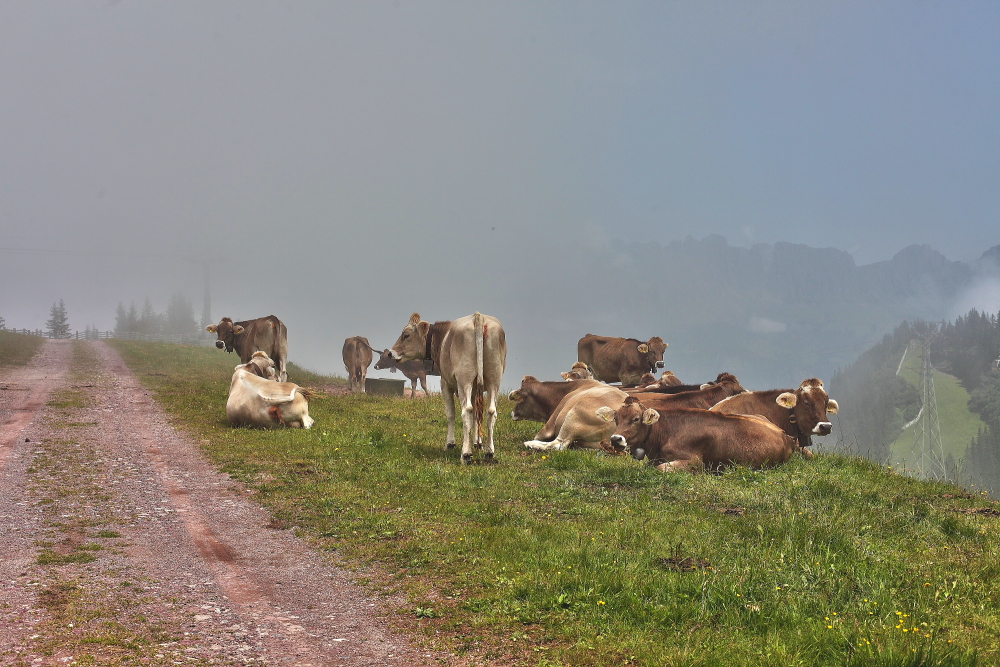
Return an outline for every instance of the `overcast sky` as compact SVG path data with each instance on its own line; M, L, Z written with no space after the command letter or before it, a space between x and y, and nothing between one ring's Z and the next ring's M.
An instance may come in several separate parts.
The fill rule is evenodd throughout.
M319 370L337 371L342 338L357 333L389 345L413 309L433 320L458 317L476 310L514 318L525 275L537 275L537 291L560 278L548 261L563 248L615 239L658 241L721 233L733 246L783 241L848 250L859 265L889 258L910 243L928 243L952 259L972 260L1000 240L1000 3L952 2L321 2L4 2L0 11L0 248L58 250L63 254L0 251L0 314L11 327L43 327L52 301L64 298L72 326L113 327L115 305L150 297L161 312L172 292L185 291L200 314L202 273L184 257L227 257L213 268L213 315L245 318L275 313L289 324L291 357Z

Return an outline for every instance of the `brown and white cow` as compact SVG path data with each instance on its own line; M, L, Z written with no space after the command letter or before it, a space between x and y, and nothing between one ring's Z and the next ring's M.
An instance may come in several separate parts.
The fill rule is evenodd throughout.
M748 392L724 400L712 407L712 411L733 414L751 414L763 416L797 441L800 447L809 447L812 435L826 436L832 431L832 425L827 415L837 414L839 407L837 402L828 397L821 380L814 378L803 380L799 388Z
M483 445L485 461L492 462L494 458L494 428L497 414L496 401L506 362L506 345L504 329L496 318L476 312L472 315L450 321L431 323L421 320L419 314L414 313L390 350L396 361L431 360L435 369L440 372L447 424L446 449L454 448L455 395L459 398L462 412L463 436L461 459L464 464L472 461L472 437L478 437L479 426L485 423L488 438Z
M630 397L617 409L607 406L597 409L597 416L616 425L611 440L613 448L627 450L637 460L647 459L649 463L664 471L686 469L696 466L717 469L733 464L746 465L754 469L782 464L798 449L797 443L780 429L762 417L751 415L732 415L704 410L684 409L660 412L646 407L634 397Z
M233 375L226 407L227 417L231 425L267 428L276 428L280 426L309 429L315 422L308 414L308 403L313 393L293 383L271 381L260 377L241 366L237 366Z
M232 353L235 349L243 364L248 362L255 351L263 351L274 361L277 372L277 381L284 382L287 378L286 366L287 360L287 331L285 326L276 316L270 316L247 321L234 322L226 316L216 325L207 325L206 331L217 334L216 348Z
M234 367L238 369L242 368L262 378L270 380L276 380L276 374L275 364L265 352L261 351L255 351L248 362Z
M594 378L606 382L619 382L624 386L635 386L647 372L653 372L664 365L663 354L668 345L659 337L654 337L645 342L635 339L598 336L587 334L578 341L578 360L586 364L593 372Z
M658 380L650 373L648 379L645 375L643 379L636 387L648 392L669 390L670 388L684 386L681 380L671 371L668 370L663 372Z
M561 377L566 381L589 380L594 379L593 373L591 371L585 363L578 361L571 366L570 371L560 373Z
M415 398L417 389L418 380L423 389L425 397L430 395L427 386L427 374L422 360L415 360L398 362L393 358L390 350L385 350L380 353L380 357L375 365L375 369L380 370L389 369L392 373L398 369L411 383L411 399Z
M587 379L563 381L540 381L529 375L523 377L520 388L509 393L508 398L515 403L511 416L514 421L526 420L531 421L545 422L549 419L563 399L572 392L597 386L604 386L601 382L591 379Z
M533 440L524 442L524 446L537 451L561 450L571 447L590 449L602 449L601 443L609 439L614 431L614 424L600 418L596 411L603 406L619 406L629 396L616 387L600 384L598 385L569 393L560 403Z
M342 349L342 357L348 375L349 389L352 393L360 392L365 394L365 382L368 368L372 361L372 349L365 337L355 336L346 339Z

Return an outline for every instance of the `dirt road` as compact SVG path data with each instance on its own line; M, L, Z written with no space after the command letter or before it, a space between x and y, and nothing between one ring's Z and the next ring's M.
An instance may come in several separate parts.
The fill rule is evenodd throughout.
M289 532L267 528L272 518L237 483L215 471L192 441L171 427L161 411L111 348L97 341L75 349L69 341L49 341L28 367L0 373L0 665L128 664L409 665L472 664L464 658L420 649L386 627L386 600L369 598L339 570Z

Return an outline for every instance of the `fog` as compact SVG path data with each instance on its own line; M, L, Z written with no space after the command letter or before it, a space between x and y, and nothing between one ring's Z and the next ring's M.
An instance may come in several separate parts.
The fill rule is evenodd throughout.
M212 318L277 315L288 325L290 359L314 370L343 373L339 352L345 336L364 335L377 347L390 345L413 310L433 321L481 311L498 317L508 330L508 387L528 373L551 379L575 359L575 340L585 333L666 338L683 370L704 375L729 360L703 351L689 357L662 315L645 305L711 279L715 266L664 282L656 255L673 241L721 234L733 248L785 243L847 251L859 267L884 262L912 244L927 244L948 258L971 263L1000 241L1000 38L1000 6L993 3L560 3L364 2L366 3L103 2L0 4L0 310L8 327L43 328L53 302L64 299L72 328L112 329L116 305L149 299L161 313L172 293L182 291L201 312L202 260L211 259ZM811 276L817 308L782 318L762 307L732 323L755 336L797 336L807 320L826 325L823 302L837 287ZM875 320L863 338L812 341L794 371L830 372L893 325ZM982 275L952 301L892 314L934 316L955 313L967 303L998 308L996 277ZM669 322L687 322L694 312L671 307ZM643 266L624 243L650 248ZM753 379L783 383L757 367Z

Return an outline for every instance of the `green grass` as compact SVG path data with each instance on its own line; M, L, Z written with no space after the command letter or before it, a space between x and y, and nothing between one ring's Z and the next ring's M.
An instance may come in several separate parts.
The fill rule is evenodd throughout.
M25 366L31 358L40 348L44 341L43 337L12 333L8 331L0 330L0 366Z
M506 400L497 426L499 465L459 466L457 450L445 451L442 399L415 400L353 395L315 399L309 408L318 425L311 431L230 429L223 413L232 364L201 348L116 341L114 345L179 425L201 441L207 454L224 470L245 483L275 516L274 528L294 527L318 548L332 553L374 591L401 593L407 600L393 620L437 647L489 657L510 665L810 665L970 665L1000 660L1000 620L994 574L1000 573L1000 553L992 516L967 512L992 505L949 484L916 481L857 458L825 454L759 473L738 467L722 475L664 474L626 458L571 451L543 455L522 451L537 425L511 422Z
M960 465L972 440L985 425L977 415L968 409L969 394L954 376L948 375L934 370L934 383L941 433L942 445L945 455L951 454L956 463ZM918 423L903 431L899 437L891 446L892 460L895 465L906 465L908 461L914 461L912 450ZM911 343L899 375L919 389L921 361L919 343Z

